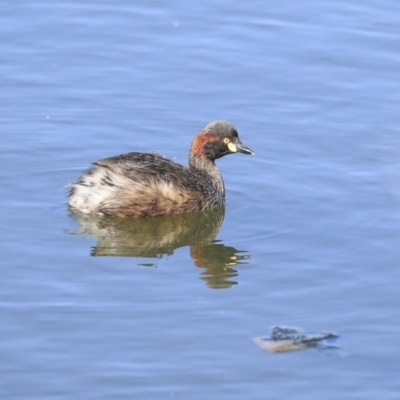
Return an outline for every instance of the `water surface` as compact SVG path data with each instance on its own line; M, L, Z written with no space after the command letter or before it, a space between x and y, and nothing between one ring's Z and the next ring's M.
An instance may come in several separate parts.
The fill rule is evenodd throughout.
M112 3L45 1L4 5L0 18L2 51L0 96L2 143L2 246L0 304L3 319L0 334L0 394L6 399L101 398L263 399L267 398L330 399L398 398L399 317L400 209L400 141L398 104L400 99L399 4L389 1L314 2L268 4L256 1L233 4L226 1L191 4L180 1L134 4L121 0ZM208 214L137 222L79 220L65 206L65 184L73 181L96 159L129 151L156 151L185 164L192 136L208 121L225 118L235 124L244 143L257 153L252 157L233 155L218 161L227 189L227 207ZM313 350L272 355L255 346L251 338L268 334L274 325L297 326L312 332L335 331L343 351L332 357Z

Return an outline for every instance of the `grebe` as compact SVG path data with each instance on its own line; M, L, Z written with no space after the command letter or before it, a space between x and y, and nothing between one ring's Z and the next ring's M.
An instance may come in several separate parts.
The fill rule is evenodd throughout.
M226 121L212 121L204 126L195 137L192 142L189 155L189 166L185 167L156 153L132 152L99 160L93 163L91 168L81 176L77 182L69 185L69 194L68 205L82 213L123 217L146 217L175 214L202 210L222 206L225 200L225 189L223 179L214 161L226 155L235 153L254 154L252 150L242 144L235 128L232 124Z

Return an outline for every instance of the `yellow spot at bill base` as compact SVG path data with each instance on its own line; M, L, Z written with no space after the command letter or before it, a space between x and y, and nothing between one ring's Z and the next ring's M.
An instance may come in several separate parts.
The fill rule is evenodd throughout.
M235 144L231 142L228 144L228 149L232 152L237 152L237 148Z

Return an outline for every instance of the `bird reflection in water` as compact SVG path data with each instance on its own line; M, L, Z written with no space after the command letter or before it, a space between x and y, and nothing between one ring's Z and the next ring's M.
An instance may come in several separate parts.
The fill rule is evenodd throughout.
M245 263L251 257L245 252L223 244L215 239L224 219L225 207L221 207L199 212L151 218L132 218L95 217L75 212L71 209L71 215L80 222L80 227L73 233L82 234L88 234L98 239L97 245L92 248L91 256L119 256L153 258L158 259L166 255L172 255L176 249L183 247L190 246L190 254L196 267L202 268L201 278L211 288L228 288L238 283L234 278L238 276L238 272L234 267ZM152 266L153 262L139 265Z

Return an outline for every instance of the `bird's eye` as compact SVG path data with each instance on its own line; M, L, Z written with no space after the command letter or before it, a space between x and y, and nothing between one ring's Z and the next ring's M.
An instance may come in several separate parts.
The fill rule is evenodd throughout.
M225 144L228 144L230 142L229 138L224 138L224 140L223 140Z

